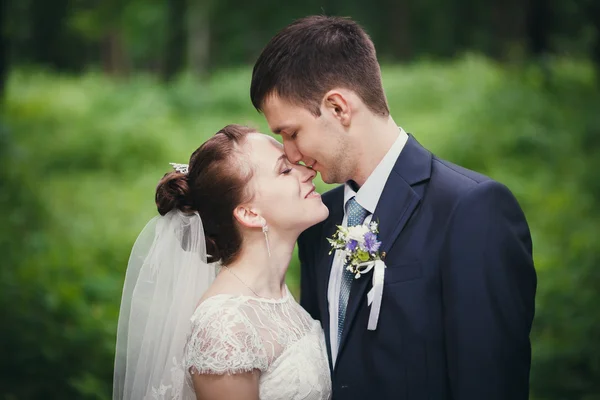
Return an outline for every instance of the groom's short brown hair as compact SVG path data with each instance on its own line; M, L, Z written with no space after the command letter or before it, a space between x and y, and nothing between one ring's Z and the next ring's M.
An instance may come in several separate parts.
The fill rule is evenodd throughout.
M304 106L316 116L320 115L320 103L323 95L333 88L340 87L353 90L374 113L384 116L390 115L382 84L380 70L374 45L367 33L355 22L346 18L322 16L309 16L296 21L286 27L274 36L263 50L256 63L253 70L250 93L252 104L261 112L266 98L274 94L294 104Z

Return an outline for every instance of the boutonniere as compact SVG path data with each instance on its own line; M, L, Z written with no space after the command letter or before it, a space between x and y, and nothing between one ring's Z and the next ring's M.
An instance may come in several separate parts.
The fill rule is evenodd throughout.
M378 222L372 222L369 224L359 225L351 227L338 226L336 232L333 237L327 239L332 247L330 254L334 251L338 250L342 251L345 257L345 261L346 269L354 274L356 279L360 278L362 274L370 271L370 267L376 260L382 260L379 251L381 244L377 236L378 232Z
M371 306L368 324L368 330L375 330L377 326L381 305L385 272L386 267L379 250L382 243L378 239L379 227L377 222L372 222L369 224L359 225L351 227L338 226L332 238L327 238L331 246L330 256L335 251L340 251L342 252L347 270L354 274L355 279L359 279L363 275L374 269L373 278L373 285L367 296L368 305Z

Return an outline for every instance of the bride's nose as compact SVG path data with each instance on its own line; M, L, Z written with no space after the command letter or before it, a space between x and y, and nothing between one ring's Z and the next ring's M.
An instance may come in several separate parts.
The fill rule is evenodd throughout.
M311 168L302 165L301 167L301 171L302 175L301 176L302 182L308 182L312 181L315 177L316 175L316 171Z

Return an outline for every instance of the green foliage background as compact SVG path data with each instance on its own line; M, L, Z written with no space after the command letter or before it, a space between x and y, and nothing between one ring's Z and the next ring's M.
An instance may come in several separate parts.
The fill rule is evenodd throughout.
M166 85L149 75L134 75L124 82L91 72L75 77L20 67L10 74L0 117L0 304L2 310L0 399L105 399L110 397L116 325L121 289L129 252L138 233L156 212L153 200L155 185L173 162L185 162L193 150L224 125L231 123L251 124L267 133L267 124L249 103L250 68L220 70L205 82L183 75ZM383 66L384 84L395 121L438 156L482 172L508 185L519 199L531 224L539 283L533 335L532 395L537 399L600 399L600 320L596 306L600 301L600 250L597 237L600 229L600 181L597 176L600 164L600 95L591 63L554 58L543 69L536 65L501 66L485 58L467 56L447 63L422 61L404 66ZM298 296L298 261L294 257L288 280L294 294ZM328 187L319 181L318 186L322 192Z

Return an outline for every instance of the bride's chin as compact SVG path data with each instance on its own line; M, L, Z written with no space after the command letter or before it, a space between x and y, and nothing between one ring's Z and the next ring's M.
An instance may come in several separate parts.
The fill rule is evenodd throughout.
M329 217L329 210L326 205L322 203L322 214L323 212L322 218L317 222L321 222L323 221Z
M294 226L293 230L298 231L298 235L309 228L327 219L329 215L329 210L322 202L320 207L315 207L315 209L311 210L308 216L301 221L297 221L293 226Z
M322 203L321 202L321 207L315 212L314 217L310 222L310 226L309 227L317 224L327 219L329 215L329 209Z

